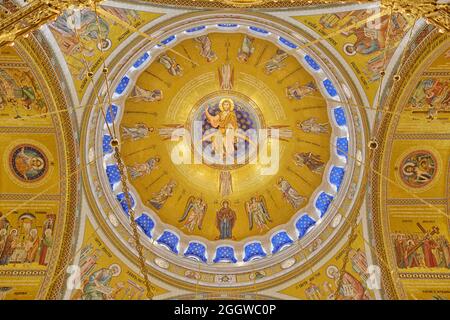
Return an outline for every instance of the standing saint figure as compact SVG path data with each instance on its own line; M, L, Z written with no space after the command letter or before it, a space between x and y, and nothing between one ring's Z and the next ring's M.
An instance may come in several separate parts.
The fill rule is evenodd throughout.
M219 234L219 239L232 239L232 230L235 224L236 220L236 212L229 207L230 204L228 200L224 200L222 203L222 207L217 211L216 218L216 226L219 231L220 235Z
M170 180L167 184L162 187L159 192L153 194L153 197L149 200L148 201L151 205L157 209L161 209L164 204L168 199L168 198L172 196L175 188L177 184L175 180Z
M238 129L237 117L234 111L234 103L232 99L227 98L223 98L219 103L219 107L220 111L217 115L211 115L208 110L208 105L205 109L205 113L207 120L212 127L219 130L219 134L215 134L211 137L213 150L216 155L218 154L224 157L234 155L235 130ZM209 137L208 134L204 139Z
M129 96L129 99L131 99L135 101L154 102L162 100L163 96L163 95L162 91L158 89L152 90L148 90L138 87L140 86L135 85L131 92Z
M291 186L289 182L282 177L280 179L279 177L277 188L282 192L283 196L283 197L294 209L298 209L301 205L306 199L302 196Z
M259 196L259 198L253 196L249 201L245 203L245 208L248 216L249 224L249 230L253 230L253 224L254 222L261 233L264 229L264 228L269 229L266 223L272 221L270 218L265 200L263 196Z
M255 49L253 45L254 38L249 36L245 35L241 46L239 49L237 56L237 60L243 63L247 62L253 53Z
M146 124L142 123L138 123L133 127L122 126L122 138L125 139L130 139L134 141L139 139L146 138L149 134L151 132L154 130L152 127L148 127Z
M317 118L313 117L302 122L297 124L297 127L306 133L320 134L321 133L328 133L328 123L318 123L318 122Z
M320 155L317 155L310 152L300 152L294 154L294 161L297 166L302 167L306 165L310 171L316 174L320 174L324 171L325 163L321 160Z
M201 197L197 198L191 196L188 200L182 217L180 218L178 222L184 222L184 226L188 231L193 232L196 226L201 230L204 217L207 209L207 205L205 201Z
M208 35L203 35L193 39L201 45L199 47L200 51L200 55L205 58L206 58L207 62L212 62L216 60L218 58L216 54L212 49L212 43Z
M127 166L127 168L130 174L132 180L133 180L144 175L150 174L153 170L157 168L157 164L160 160L160 158L158 157L150 157L146 162L142 163L136 163L132 166Z

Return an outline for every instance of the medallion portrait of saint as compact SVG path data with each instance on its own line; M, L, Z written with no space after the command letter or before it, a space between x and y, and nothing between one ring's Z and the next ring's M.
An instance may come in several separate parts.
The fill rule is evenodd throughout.
M36 147L31 145L20 145L15 148L11 153L10 158L10 163L11 169L16 177L21 181L30 182L36 181L44 176L48 169L48 162L47 158L43 152Z

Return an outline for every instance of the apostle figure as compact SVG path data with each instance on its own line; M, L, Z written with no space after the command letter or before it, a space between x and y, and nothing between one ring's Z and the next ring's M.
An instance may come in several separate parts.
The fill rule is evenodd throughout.
M254 38L249 36L245 35L240 49L239 50L237 56L237 60L243 63L247 62L253 53L255 49L253 45Z
M320 158L320 155L313 154L310 152L301 152L299 153L295 153L294 156L294 160L297 166L302 167L306 165L310 171L317 174L321 174L323 172L325 164L324 163Z
M302 122L297 124L297 127L306 133L320 134L321 133L328 133L328 123L318 123L317 118L313 117Z
M316 84L315 86L314 82L310 82L306 85L300 86L298 82L295 83L295 84L286 88L286 94L289 99L301 100L304 97L313 94L317 89Z
M179 76L183 75L183 68L177 63L175 59L168 56L167 54L164 54L160 56L159 61L166 69L172 76Z
M207 205L205 201L201 197L197 198L191 196L188 200L182 217L179 219L179 223L184 221L184 226L189 232L193 232L196 226L200 230L201 230L204 217L207 209Z
M297 191L291 186L289 182L282 177L278 180L278 186L277 184L278 189L282 192L283 197L294 209L298 209L305 200L304 196L299 195Z
M215 52L213 51L212 50L212 44L210 39L207 35L203 35L193 39L200 44L199 49L200 47L200 55L205 58L206 58L207 62L212 62L216 60L217 60L217 56Z
M132 180L133 180L144 175L146 175L150 174L153 170L157 168L157 164L160 160L160 158L158 157L150 157L146 162L142 163L137 163L132 166L127 166L127 168L130 174Z
M125 139L130 139L134 141L137 140L147 137L149 133L153 131L153 128L148 127L146 124L142 123L137 123L134 127L130 127L122 126L122 138Z
M161 209L164 204L167 200L167 199L173 195L174 189L177 185L176 181L172 180L170 180L167 184L162 187L159 192L155 193L151 199L149 201L150 204L157 209Z
M216 226L219 231L220 235L219 234L219 239L232 239L232 230L235 224L236 218L236 212L229 207L230 204L228 200L224 200L222 203L222 207L217 211L216 220Z
M129 97L129 99L131 99L135 101L154 102L162 100L163 96L163 95L162 91L158 89L152 90L148 90L138 87L140 86L135 85Z
M349 272L343 271L341 284L340 289L336 298L339 300L370 300L370 297L366 289L363 284L352 275ZM327 270L327 276L334 280L336 285L338 285L340 276L340 271L334 266L330 266Z
M268 75L272 74L275 71L280 69L284 66L283 62L288 56L288 55L285 51L278 49L275 55L265 64L265 73Z
M110 287L110 283L113 277L117 277L121 272L120 266L116 264L112 264L109 268L103 268L95 272L89 277L89 281L83 288L83 300L103 300L110 299L110 295L114 290Z
M263 196L258 197L252 197L249 201L245 203L245 208L248 216L249 224L249 230L252 230L253 226L253 222L261 233L265 229L263 228L269 229L266 222L271 222L270 216Z
M234 109L234 103L232 99L224 98L219 103L220 112L216 115L211 115L208 110L208 107L205 108L205 113L207 120L213 128L219 129L219 132L211 137L213 149L214 153L221 155L225 158L234 155L234 146L236 130L238 127L237 118ZM203 139L207 139L210 135L206 135Z

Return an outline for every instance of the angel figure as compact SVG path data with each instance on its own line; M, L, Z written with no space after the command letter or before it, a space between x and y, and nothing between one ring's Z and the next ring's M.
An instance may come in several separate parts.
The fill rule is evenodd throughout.
M200 55L205 58L206 58L207 62L212 62L216 60L218 58L216 54L212 49L212 43L208 35L203 35L193 39L201 45L199 47L200 51Z
M158 89L152 90L148 90L138 87L140 86L135 85L129 97L129 99L136 101L152 102L161 101L163 97L163 95L162 91Z
M172 196L175 188L177 184L175 180L170 180L167 184L162 187L159 192L153 194L153 197L149 200L148 201L151 205L157 209L161 209L162 207L168 199L168 198Z
M133 180L142 176L150 174L153 170L157 168L157 164L160 160L160 158L158 157L150 157L146 162L142 163L136 163L132 166L127 166L127 168L130 174L132 180Z
M306 133L320 134L321 133L328 133L328 123L318 123L317 118L313 117L302 122L297 124L297 127Z
M280 69L284 67L283 61L288 57L288 55L285 51L278 49L276 53L265 65L265 73L268 75L272 74L275 71Z
M183 227L187 229L189 232L193 232L196 226L201 230L204 217L207 210L207 205L205 201L200 197L197 198L191 195L188 200L182 217L177 222L181 222L185 221Z
M294 85L286 87L286 94L289 99L291 99L300 100L306 96L311 95L316 91L317 91L317 87L312 81L306 84L307 85L300 86L298 82L297 81Z
M146 138L149 134L149 133L153 131L153 128L147 126L146 124L142 123L136 123L134 127L130 127L122 126L122 138L125 139L130 139L134 141L139 139Z
M248 216L249 224L249 230L253 230L253 226L254 222L260 233L265 229L263 228L269 229L266 222L272 222L272 221L268 212L267 205L263 196L259 196L259 198L253 197L245 203L245 208Z
M316 174L321 174L323 171L325 166L324 162L320 159L320 155L317 155L310 152L302 152L298 153L294 153L294 161L297 166L302 167L306 165L310 171Z
M302 196L291 186L289 182L282 177L278 180L277 188L282 192L283 196L283 197L294 209L298 209L301 205L306 199Z
M244 63L248 61L250 57L253 53L255 49L253 46L253 42L255 38L245 35L240 49L239 50L237 56L237 60L240 62Z
M183 74L183 68L177 63L175 59L170 57L166 54L164 54L159 57L159 61L167 70L172 76L182 76Z

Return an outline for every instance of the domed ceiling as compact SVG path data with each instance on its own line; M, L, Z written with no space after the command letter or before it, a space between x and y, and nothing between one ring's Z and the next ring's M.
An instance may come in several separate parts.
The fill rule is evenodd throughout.
M304 256L298 256L298 249L320 238L320 245L325 247L347 223L343 223L355 202L357 186L361 182L363 169L359 163L364 157L364 135L359 110L346 107L352 85L339 79L311 48L300 49L305 40L286 36L286 28L269 25L242 15L232 15L224 18L209 17L177 21L152 45L148 44L135 53L118 71L112 84L112 104L105 108L105 119L93 107L90 116L86 148L86 161L98 163L88 170L89 184L103 189L106 201L96 197L100 220L117 238L119 248L129 253L131 233L128 227L128 203L121 187L120 171L109 143L117 138L130 184L130 202L138 215L137 224L141 227L144 244L155 256L153 262L156 269L168 269L167 275L180 279L199 269L207 271L204 279L183 279L184 283L195 282L209 286L220 286L223 281L213 273L239 273L228 276L230 285L241 286L252 282L252 274L259 268L263 274L271 273L263 282L288 269L304 267ZM355 190L345 203L345 191L351 182ZM171 269L167 260L183 269ZM279 272L269 268L277 264L281 266Z
M447 297L449 259L448 214L448 71L449 45L448 34L430 22L397 12L380 16L376 3L329 4L302 2L200 1L194 10L191 2L113 3L79 10L67 10L40 28L0 49L0 128L4 138L0 202L0 298L81 299L313 299L439 299ZM19 7L10 1L3 7L11 14Z

